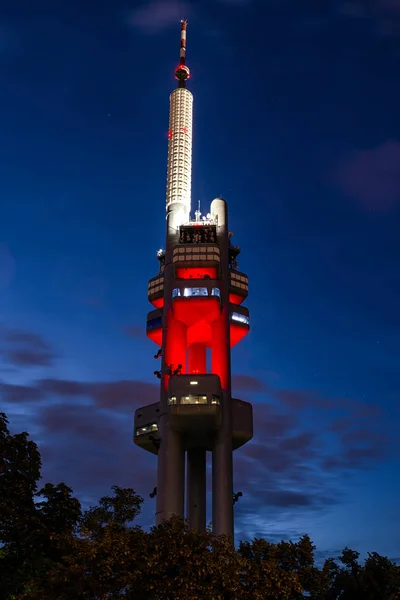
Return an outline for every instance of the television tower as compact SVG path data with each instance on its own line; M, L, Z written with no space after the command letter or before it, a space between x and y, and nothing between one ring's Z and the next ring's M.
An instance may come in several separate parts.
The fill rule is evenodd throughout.
M232 397L230 349L249 332L249 310L242 305L248 294L248 277L238 270L237 257L241 248L232 244L228 224L227 202L221 198L214 199L206 216L202 216L199 208L191 220L191 189L193 96L186 86L190 71L186 64L186 21L181 21L180 61L174 73L179 85L170 95L166 205L166 249L158 251L159 273L148 283L148 298L154 308L147 316L146 335L160 347L154 358L161 360L161 366L154 373L160 380L160 401L135 411L134 443L158 456L157 486L151 495L156 497L156 525L175 515L188 518L191 526L199 532L206 529L206 452L212 452L212 524L215 535L226 534L233 538L234 527L233 506L240 493L233 494L233 451L250 440L253 434L252 405ZM186 479L186 513L185 508L185 454L187 458Z

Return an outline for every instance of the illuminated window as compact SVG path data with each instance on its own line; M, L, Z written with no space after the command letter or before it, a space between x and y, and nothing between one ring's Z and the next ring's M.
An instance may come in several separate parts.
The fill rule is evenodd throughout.
M171 396L170 398L169 396L168 403L170 405L175 405L177 404L177 400L176 396Z
M185 288L184 291L184 296L187 297L204 296L208 296L208 292L207 288Z
M198 395L188 394L190 395L182 396L180 400L180 404L190 405L197 404L207 404L207 396L205 395Z
M220 297L220 289L218 288L212 288L212 290L211 295L214 296Z
M153 424L149 424L139 427L137 427L135 433L136 436L144 435L149 433L158 431L158 425L155 423L151 423Z
M215 405L219 405L220 403L220 397L217 395L212 395L212 399L211 404Z
M232 320L234 321L248 325L249 325L249 317L239 313L235 312L233 312L231 316Z
M175 298L180 296L181 295L180 290L179 288L175 288L172 293L172 297Z

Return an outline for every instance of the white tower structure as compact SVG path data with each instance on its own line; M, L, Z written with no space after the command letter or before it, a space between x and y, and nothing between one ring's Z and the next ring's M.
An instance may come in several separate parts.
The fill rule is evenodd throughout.
M170 110L169 127L167 187L166 206L168 212L172 204L177 204L176 209L180 216L175 221L177 227L188 221L191 208L191 186L192 142L193 102L193 96L187 88L176 88L170 96Z
M170 96L170 107L168 141L168 165L167 178L166 207L170 230L176 231L179 226L189 221L191 208L191 183L192 161L193 101L192 93L186 88L186 81L190 76L189 68L185 65L186 51L186 21L181 21L181 38L180 63L175 72L175 76L178 81L178 88L173 91Z

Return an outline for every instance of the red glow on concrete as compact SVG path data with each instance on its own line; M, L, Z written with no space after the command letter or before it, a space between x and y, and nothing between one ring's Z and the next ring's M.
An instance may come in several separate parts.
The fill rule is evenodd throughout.
M211 354L212 358L212 373L219 375L221 382L222 389L226 390L228 388L229 378L229 362L230 358L228 349L229 347L229 330L227 326L226 312L226 308L225 308L218 319L213 325L212 330L212 350Z
M217 271L216 267L196 267L188 268L180 267L176 269L176 277L179 279L204 279L205 276L207 276L211 279L217 279Z
M245 299L245 297L238 294L232 293L230 293L229 296L229 302L233 304L240 305Z
M238 324L230 322L230 346L232 347L238 343L240 341L247 335L249 331L249 327L244 324Z
M151 301L151 303L154 307L158 308L162 308L164 305L164 298L162 297L160 298L158 298Z
M174 299L173 304L173 309L175 318L190 327L199 321L204 320L209 323L213 322L219 317L220 311L220 301L218 297L200 297L178 298L180 297Z
M188 372L191 374L203 374L207 372L206 365L206 347L204 344L196 343L189 347L188 352Z
M162 328L161 326L157 328L154 328L146 332L147 337L159 346L163 345L162 344Z
M201 320L188 328L187 333L187 341L188 345L198 343L202 343L207 347L211 347L212 341L212 330L211 325L204 320Z
M187 341L186 328L184 324L174 318L170 307L167 314L167 328L168 334L165 339L163 359L167 367L172 365L173 370L177 368L178 364L182 364L181 371L182 374L186 373L186 355ZM164 375L164 384L166 390L168 387L169 375Z

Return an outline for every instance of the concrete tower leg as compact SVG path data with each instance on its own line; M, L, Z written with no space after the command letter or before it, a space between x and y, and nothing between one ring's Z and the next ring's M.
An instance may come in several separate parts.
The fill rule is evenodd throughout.
M198 448L188 450L187 455L187 515L191 527L195 530L199 532L205 531L206 527L206 449Z
M165 429L162 433L161 445L159 449L158 460L157 501L156 524L159 525L164 521L169 519L174 515L184 518L184 491L185 469L185 452L181 436L170 428L169 424L164 420Z
M220 376L223 391L221 400L222 418L221 426L216 435L212 456L212 480L213 532L217 535L225 534L233 538L234 527L233 512L233 466L231 400L229 374L229 336L229 324L226 313L226 308L224 308L218 320L214 325L213 330L212 365L212 371Z
M159 524L175 515L184 517L185 452L182 436L172 429L168 420L168 386L169 376L168 369L171 364L175 369L178 364L182 364L182 373L186 368L186 328L184 324L174 319L171 307L167 305L165 309L165 328L163 338L163 366L164 370L163 383L160 400L160 416L159 421L160 443L158 455L157 501L156 524Z
M233 471L232 438L231 427L223 420L222 426L217 435L212 454L212 513L213 531L215 535L220 535L224 534L229 536L233 539L234 526L233 505ZM230 401L230 397L223 393L223 397L222 410Z
M217 233L220 247L222 272L221 291L221 313L219 319L213 324L212 347L212 372L219 375L223 392L221 400L222 416L221 426L216 435L212 456L213 508L213 530L216 535L226 534L233 539L234 528L233 507L233 467L232 444L232 418L231 395L230 366L230 330L229 307L229 285L230 281L229 260L228 216L227 205L223 199L215 198L211 204L211 212L217 220Z

